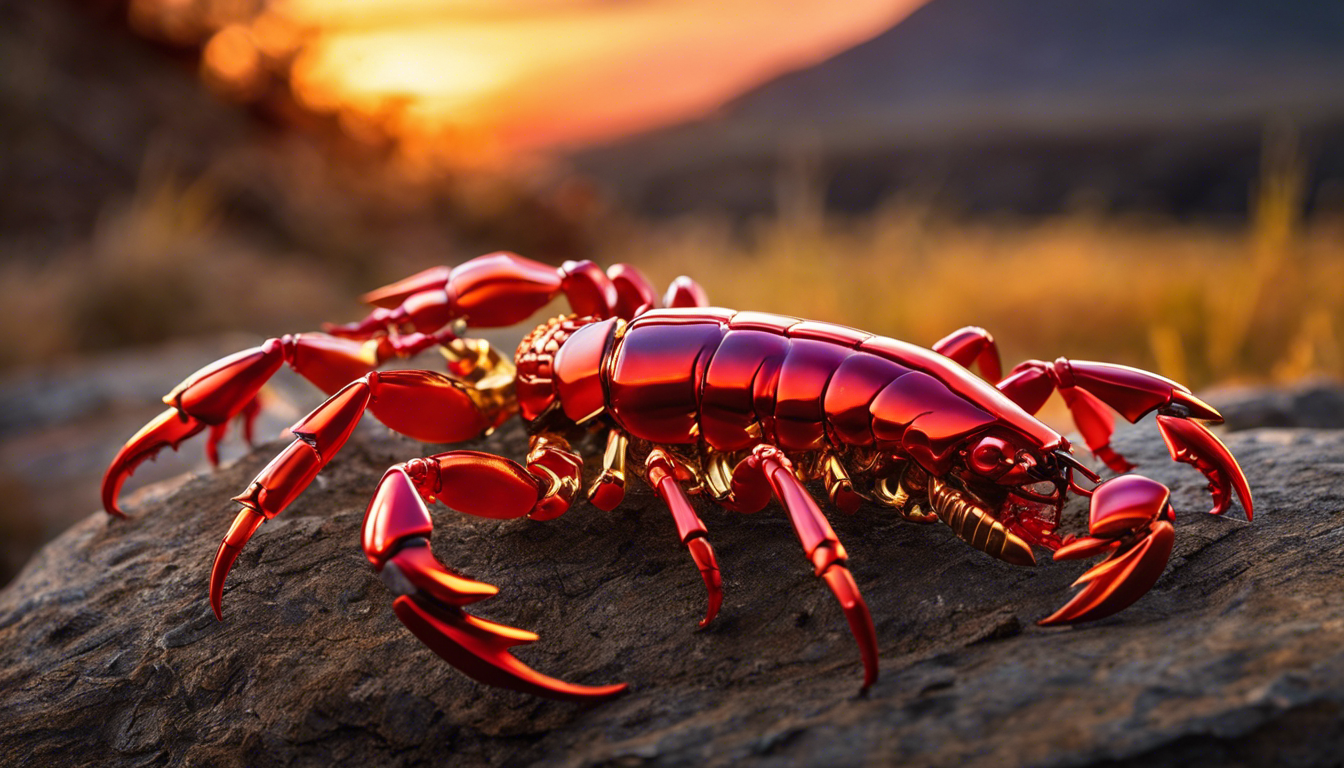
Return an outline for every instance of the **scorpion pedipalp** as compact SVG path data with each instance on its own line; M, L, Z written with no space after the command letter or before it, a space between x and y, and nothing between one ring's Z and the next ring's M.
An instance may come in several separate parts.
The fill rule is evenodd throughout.
M142 462L153 457L165 447L177 448L186 440L209 427L212 431L209 453L212 459L218 458L214 447L221 435L219 429L249 408L246 420L253 417L249 407L260 389L285 360L283 342L273 339L260 346L233 354L198 370L175 387L162 400L171 407L140 430L121 448L106 472L102 482L102 498L105 511L115 516L124 517L116 501L123 483Z
M624 691L627 685L585 686L569 683L537 672L507 652L510 647L538 640L537 634L469 615L460 606L487 598L499 591L491 585L459 577L443 566L427 548L433 525L417 486L403 468L393 468L384 475L367 509L364 526L363 548L371 563L396 595L393 610L402 623L431 650L467 675L485 683L555 699L582 700L606 698ZM464 457L468 462L477 457Z
M1028 360L1016 366L1008 377L997 384L997 388L1029 413L1037 413L1054 390L1060 393L1089 449L1115 472L1128 472L1134 466L1110 446L1114 426L1111 408L1132 423L1158 408L1179 410L1183 417L1222 422L1222 415L1177 383L1152 373L1122 365L1074 360L1061 357L1050 363L1038 360Z
M1089 518L1089 535L1059 548L1054 555L1055 560L1079 559L1109 552L1106 558L1080 576L1074 584L1086 584L1067 604L1038 623L1043 626L1100 619L1124 609L1148 592L1161 575L1170 557L1174 541L1173 515L1169 501L1170 492L1164 485L1138 475L1125 475L1099 484L1093 493Z
M258 412L258 392L283 364L288 362L295 371L329 394L334 393L358 376L367 372L382 360L376 346L314 334L300 334L271 339L260 346L237 353L210 364L188 377L164 397L164 402L171 407L130 439L117 454L103 478L102 495L105 510L116 516L123 516L116 503L121 487L137 466L165 447L177 448L182 442L208 428L211 432L207 452L212 464L217 462L217 445L225 427L234 419L241 421L244 435L250 442L253 422Z
M1202 424L1184 418L1168 416L1159 414L1157 418L1159 429L1173 460L1193 465L1202 472L1209 481L1209 488L1214 500L1214 507L1208 511L1212 514L1221 515L1229 509L1234 490L1244 509L1249 522L1253 517L1253 502L1248 482L1242 469L1223 443Z
M104 474L101 489L102 502L105 510L115 517L126 517L116 502L122 486L144 460L151 459L165 447L177 448L185 441L205 429L206 425L190 417L182 417L177 409L169 408L136 433L119 451Z

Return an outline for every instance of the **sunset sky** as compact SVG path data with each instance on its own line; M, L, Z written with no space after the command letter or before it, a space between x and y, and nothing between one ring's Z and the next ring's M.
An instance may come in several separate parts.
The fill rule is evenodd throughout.
M297 99L315 110L344 114L350 126L377 124L413 144L417 140L441 142L444 136L511 151L587 143L697 116L774 75L827 58L889 28L925 0L597 0L274 0L259 18L223 26L206 45L205 67L222 78L240 78L261 61L288 76ZM181 0L141 0L141 7L156 3L181 5Z

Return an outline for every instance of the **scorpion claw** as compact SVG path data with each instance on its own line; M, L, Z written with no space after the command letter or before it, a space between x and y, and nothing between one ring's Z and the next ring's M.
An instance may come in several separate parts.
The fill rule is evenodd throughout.
M1253 503L1248 483L1244 473L1225 445L1202 424L1179 417L1159 415L1157 419L1160 431L1173 460L1193 465L1202 472L1209 481L1209 488L1214 500L1214 507L1210 510L1211 514L1223 514L1229 509L1234 490L1242 505L1249 522L1253 517Z
M117 517L125 517L116 502L121 488L125 481L143 461L152 458L165 447L177 448L183 442L203 430L207 426L191 417L182 415L176 408L168 408L133 436L120 450L105 473L102 483L102 498L104 509L110 514Z
M1083 574L1074 584L1087 584L1071 601L1050 616L1037 623L1042 626L1093 620L1108 616L1129 606L1151 589L1164 570L1171 553L1174 539L1174 528L1167 520L1161 520L1154 523L1149 533L1133 545L1117 549L1107 558Z
M535 634L473 616L460 610L429 604L413 597L402 595L394 600L393 609L399 619L415 636L436 654L469 676L483 683L559 700L578 701L608 698L626 690L626 684L599 686L577 685L544 675L530 668L507 651L509 647L537 640Z
M435 558L428 545L433 523L418 490L405 469L391 468L385 475L368 507L364 525L363 550L390 590L397 595L393 604L395 614L418 639L451 665L480 682L555 699L575 701L609 697L627 689L624 684L591 687L568 683L535 671L507 652L510 647L538 640L537 634L470 615L460 607L494 595L498 591L494 586L454 575Z
M1174 535L1168 489L1160 483L1138 475L1127 475L1104 482L1098 486L1092 498L1089 526L1090 536L1075 540L1055 551L1055 560L1086 558L1109 551L1108 556L1080 576L1073 585L1086 585L1069 603L1037 624L1044 626L1100 619L1126 608L1145 594L1156 582L1164 570L1172 551Z

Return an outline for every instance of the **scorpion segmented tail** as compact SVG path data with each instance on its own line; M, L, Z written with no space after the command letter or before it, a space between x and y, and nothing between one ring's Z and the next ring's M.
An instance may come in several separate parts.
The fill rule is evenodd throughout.
M1010 563L1021 565L1035 565L1035 559L1030 547L1025 541L1011 532L979 504L938 477L930 477L929 498L939 518L961 539L992 556Z

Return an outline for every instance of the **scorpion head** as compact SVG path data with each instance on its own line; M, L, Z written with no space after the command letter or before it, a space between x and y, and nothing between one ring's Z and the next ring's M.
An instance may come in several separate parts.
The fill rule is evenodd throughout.
M1072 455L1066 441L1054 450L1043 449L1009 430L995 428L971 438L959 452L951 471L942 477L931 477L927 480L929 501L941 519L948 523L959 535L994 555L1025 560L1030 558L1028 544L1056 549L1062 541L1054 532L1059 524L1061 511L1070 490L1087 495L1092 493L1076 484L1073 472L1080 471L1093 483L1100 479ZM990 536L989 530L996 523L1004 528L1002 536Z
M1065 606L1039 623L1056 624L1101 618L1127 606L1152 587L1163 570L1171 552L1173 515L1166 486L1139 475L1124 475L1104 482L1070 453L1066 441L1052 449L1036 449L1011 432L990 430L968 440L952 470L942 476L931 474L921 480L927 484L927 496L939 519L948 524L959 537L989 554L1017 564L1033 564L1032 544L1052 549L1055 559L1076 559L1105 554L1107 558L1079 577L1078 583L1088 585ZM1069 490L1090 497L1088 535L1080 538L1056 536L1061 510ZM1080 472L1096 486L1088 490L1075 483L1074 472Z
M605 396L601 381L601 369L614 336L625 323L615 317L603 321L594 317L576 317L571 315L556 317L537 327L522 340L515 355L517 397L522 417L529 422L551 424L556 421L585 422L605 411Z

